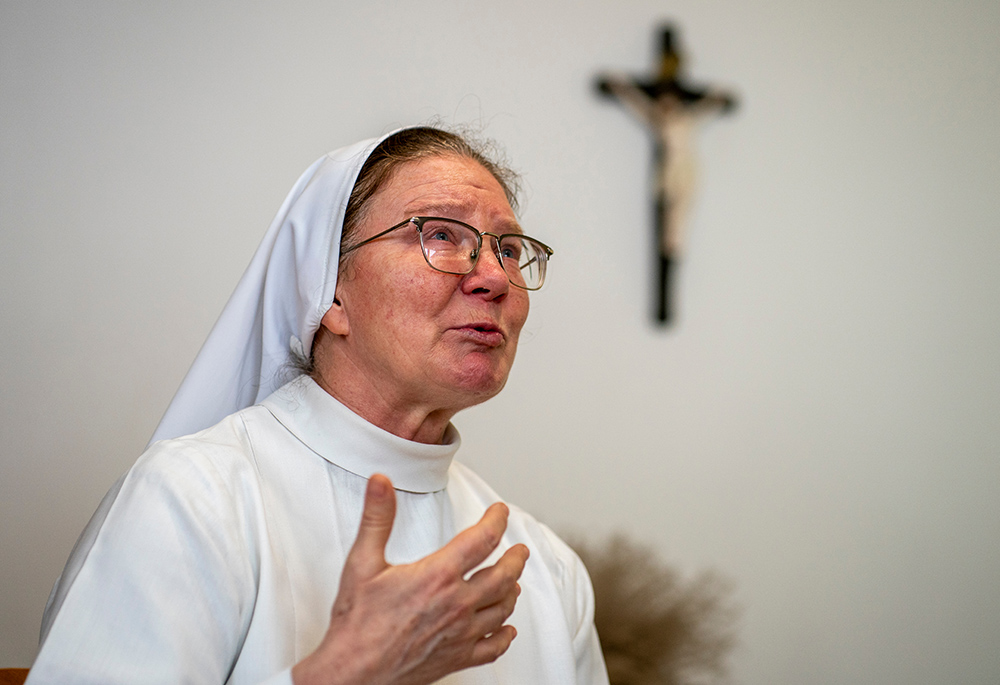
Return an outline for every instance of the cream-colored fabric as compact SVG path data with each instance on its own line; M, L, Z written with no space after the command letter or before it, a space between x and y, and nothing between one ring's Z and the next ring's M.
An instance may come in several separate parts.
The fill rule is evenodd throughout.
M196 435L156 443L137 461L91 524L90 544L80 543L52 597L44 621L45 637L28 685L84 683L233 683L291 683L289 668L315 648L325 632L345 557L357 533L367 477L377 470L389 476L399 488L397 520L386 551L390 563L412 562L442 547L460 530L476 522L498 496L466 467L452 461L461 439L451 427L444 445L426 445L398 438L364 421L303 376L265 400ZM511 545L524 542L531 550L512 623L519 633L508 653L492 664L453 674L441 682L452 685L491 684L606 684L607 679L593 624L593 597L588 577L578 557L550 531L520 509L512 506L509 526L499 549L485 563L492 563Z

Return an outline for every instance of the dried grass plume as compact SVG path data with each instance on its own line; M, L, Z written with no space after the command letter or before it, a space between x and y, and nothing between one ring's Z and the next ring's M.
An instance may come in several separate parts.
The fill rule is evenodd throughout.
M596 602L595 621L612 685L703 685L726 682L728 656L736 640L735 623L739 613L732 600L733 584L712 571L684 581L678 572L660 561L650 549L619 535L601 544L593 545L571 540L571 544L585 562L593 582Z

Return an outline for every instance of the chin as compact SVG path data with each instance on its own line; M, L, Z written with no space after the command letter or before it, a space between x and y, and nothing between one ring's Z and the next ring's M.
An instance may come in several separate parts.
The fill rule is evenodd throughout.
M454 381L453 387L470 400L465 406L472 406L483 402L495 396L505 387L510 369L509 365L499 368L484 365L464 370Z

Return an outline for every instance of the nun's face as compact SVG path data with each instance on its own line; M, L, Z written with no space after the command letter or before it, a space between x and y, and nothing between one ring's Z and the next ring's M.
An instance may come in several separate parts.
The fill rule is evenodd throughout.
M336 326L345 358L338 359L336 373L356 388L365 386L388 406L454 411L476 404L496 395L504 386L515 355L518 337L529 310L528 292L512 285L486 242L473 272L462 276L434 271L424 260L415 228L404 227L361 247L350 255L337 285ZM460 220L483 231L499 234L521 231L500 184L483 166L468 158L448 155L427 158L402 165L371 200L357 236L359 242L413 216L431 215Z

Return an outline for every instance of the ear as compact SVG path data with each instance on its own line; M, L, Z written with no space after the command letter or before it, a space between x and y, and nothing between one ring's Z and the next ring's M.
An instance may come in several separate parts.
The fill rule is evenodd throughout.
M338 298L335 298L331 306L321 320L321 326L325 328L334 334L344 336L350 332L350 328L347 313L345 309Z

